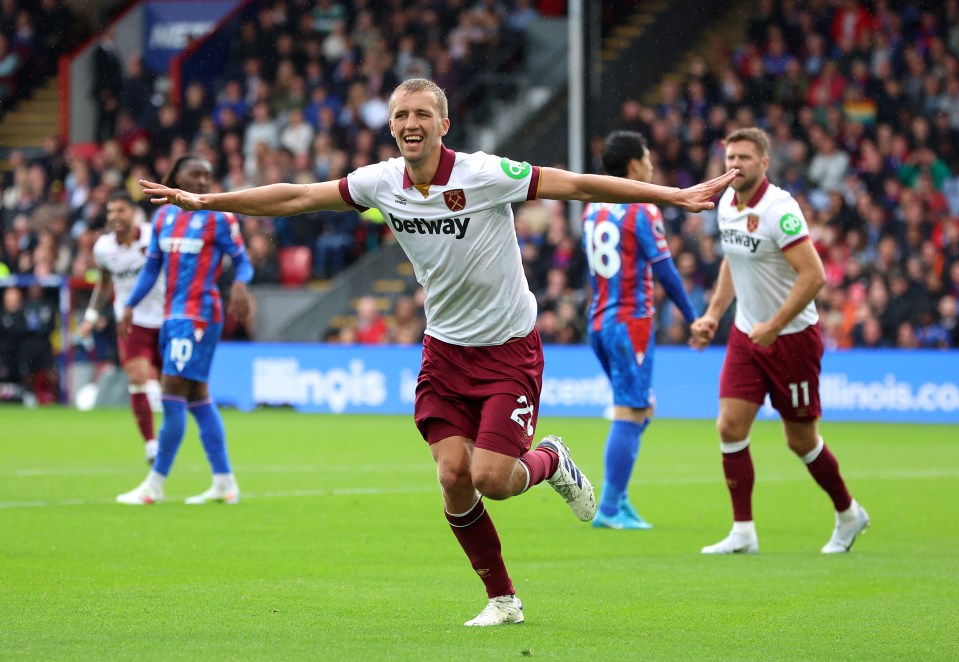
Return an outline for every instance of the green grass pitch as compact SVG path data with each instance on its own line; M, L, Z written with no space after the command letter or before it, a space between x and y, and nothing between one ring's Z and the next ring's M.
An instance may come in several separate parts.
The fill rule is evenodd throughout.
M838 458L851 490L869 511L874 525L849 554L827 557L818 553L834 526L830 502L786 448L778 424L758 424L752 436L757 475L755 511L762 551L758 556L703 557L698 550L728 533L730 513L713 425L707 421L656 421L647 432L630 491L639 511L657 527L649 532L599 531L577 521L546 484L505 503L488 502L527 618L524 625L472 630L461 625L485 606L485 594L443 518L433 464L409 417L308 416L286 411L224 412L231 454L244 497L240 506L184 506L181 499L208 487L209 475L192 422L167 486L167 503L141 508L114 505L113 496L136 485L146 472L130 414L124 410L81 413L64 409L0 408L0 659L23 660L114 659L161 660L499 660L527 658L554 660L842 659L959 660L959 427L824 423L823 434ZM538 434L562 433L583 470L600 485L607 421L541 419Z

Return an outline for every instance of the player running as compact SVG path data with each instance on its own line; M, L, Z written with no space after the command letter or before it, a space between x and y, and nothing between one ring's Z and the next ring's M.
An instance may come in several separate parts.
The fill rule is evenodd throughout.
M231 193L196 195L163 185L141 182L146 194L190 210L211 209L255 215L286 216L317 210L379 209L413 265L426 296L427 327L415 401L415 420L434 457L449 525L487 591L488 604L467 626L487 626L524 622L522 606L502 559L500 539L482 499L503 500L522 493L547 480L583 522L592 520L596 507L592 485L571 460L569 450L558 437L547 437L531 450L542 384L543 352L535 325L537 305L525 279L510 203L539 198L671 203L699 211L711 207L710 199L732 180L732 173L689 189L672 189L605 176L579 175L552 168L542 168L481 153L456 153L441 142L449 127L447 98L440 88L426 79L409 79L396 88L390 98L390 128L403 157L360 168L340 180L306 185L276 184Z
M752 514L752 492L755 476L749 448L751 426L767 394L782 419L787 444L803 461L811 475L832 500L836 511L834 530L822 553L848 553L857 537L871 523L865 510L849 495L836 460L817 431L820 414L819 383L823 345L814 298L826 280L823 265L811 241L808 226L793 196L768 181L769 140L759 128L746 128L732 132L725 141L726 165L741 171L718 202L718 222L725 256L714 292L706 313L693 324L692 346L704 347L714 335L719 321L735 297L738 303L720 379L720 409L718 422L724 471L732 502L734 521L731 533L718 543L702 548L703 554L758 553L758 540Z
M185 433L187 409L192 414L198 426L202 444L213 473L212 486L202 494L186 499L187 504L203 504L211 502L239 503L240 492L229 462L222 419L210 396L207 384L213 357L223 326L222 304L217 284L223 257L229 254L237 270L230 297L230 312L241 322L250 311L250 296L246 286L254 272L247 256L237 220L232 214L206 211L188 212L169 204L158 209L152 222L153 230L145 264L132 293L126 300L119 326L122 335L130 328L135 309L150 291L163 269L166 274L165 316L160 335L160 352L163 360L161 381L164 418L160 432L157 457L146 479L135 489L116 498L120 504L141 505L163 501L164 484ZM188 154L178 158L163 182L200 194L208 192L213 167L202 157Z
M107 204L107 222L111 232L100 237L94 245L93 253L100 270L89 305L76 332L79 337L88 337L100 318L100 312L113 293L116 319L121 320L124 305L147 259L145 253L151 237L151 226L136 222L137 208L128 194L119 191L111 196ZM151 465L156 457L158 444L154 430L154 416L147 393L147 384L160 373L161 362L158 346L160 327L163 321L164 289L162 285L151 290L134 310L129 332L125 335L118 334L118 347L121 364L127 377L131 408L144 444L146 461Z
M651 384L655 334L653 327L653 273L689 324L695 320L696 313L669 252L661 211L653 204L624 204L590 203L584 211L583 244L589 266L593 298L589 313L590 319L589 334L592 347L611 383L613 390L613 421L606 441L604 482L598 511L592 525L597 528L642 530L653 528L636 511L627 496L627 486L640 449L641 437L653 415L655 403ZM602 151L603 166L608 174L636 181L652 181L653 167L645 138L637 132L619 131L609 135Z

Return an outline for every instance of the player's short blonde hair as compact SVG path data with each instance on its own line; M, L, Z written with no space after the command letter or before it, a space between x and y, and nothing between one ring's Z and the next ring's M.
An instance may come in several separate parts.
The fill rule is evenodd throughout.
M389 108L391 116L394 109L394 100L398 95L415 93L420 92L428 92L433 95L440 114L440 119L448 119L448 100L443 90L431 80L420 78L413 78L405 81L396 87L392 93L389 100Z
M761 156L768 156L770 149L770 145L769 138L762 129L755 127L736 129L725 138L725 146L733 142L744 141L752 142L758 150Z

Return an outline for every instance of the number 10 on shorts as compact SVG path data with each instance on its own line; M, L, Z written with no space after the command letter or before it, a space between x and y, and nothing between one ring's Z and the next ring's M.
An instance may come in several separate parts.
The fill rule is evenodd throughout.
M170 342L170 360L177 366L178 370L182 371L185 365L189 362L192 357L193 347L193 342L188 338L173 338Z
M808 381L803 381L798 383L789 383L788 385L791 395L791 403L793 408L797 408L801 406L807 406L810 404L809 393L809 385ZM802 402L800 402L800 394L802 397Z

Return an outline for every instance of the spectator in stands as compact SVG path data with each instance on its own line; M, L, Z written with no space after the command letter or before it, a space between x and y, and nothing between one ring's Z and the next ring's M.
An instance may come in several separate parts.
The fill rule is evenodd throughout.
M97 111L96 127L95 134L98 141L103 141L113 136L115 127L116 114L119 109L123 83L123 71L120 57L115 44L113 28L109 28L99 40L93 54L92 88L91 92Z
M51 336L56 327L58 317L56 304L45 296L42 288L36 284L28 287L26 300L23 305L23 311L25 326L19 349L20 373L25 390L34 394L39 404L52 404L58 400L58 388L56 372L54 368L54 357Z
M0 383L20 383L21 379L20 368L20 354L23 337L26 331L26 321L23 310L22 291L16 287L8 287L3 290L2 310L0 310Z
M257 145L262 143L270 150L275 149L279 144L279 135L269 106L265 101L260 101L253 106L252 121L246 128L243 145L243 152L248 160L255 156Z
M314 225L320 228L320 232L315 241L313 274L315 278L325 279L332 278L341 271L348 264L350 253L354 250L356 242L355 238L359 223L359 217L355 211L343 212L324 211L316 214Z
M273 246L267 236L261 233L255 233L247 239L247 250L249 259L254 269L254 274L251 280L251 285L276 284L280 282L280 273L279 266Z
M409 296L401 296L394 303L387 335L388 342L392 344L407 345L417 345L422 342L425 329L425 317L418 308L413 297Z
M358 299L356 307L355 342L366 345L386 344L388 336L389 328L385 317L380 313L376 299L371 296L365 296Z
M279 143L295 155L307 155L314 139L314 129L304 118L303 110L298 107L291 110L288 116L287 123L279 137Z
M6 103L13 98L17 91L17 76L22 64L21 56L11 48L9 40L6 34L0 29L0 115L4 111Z

